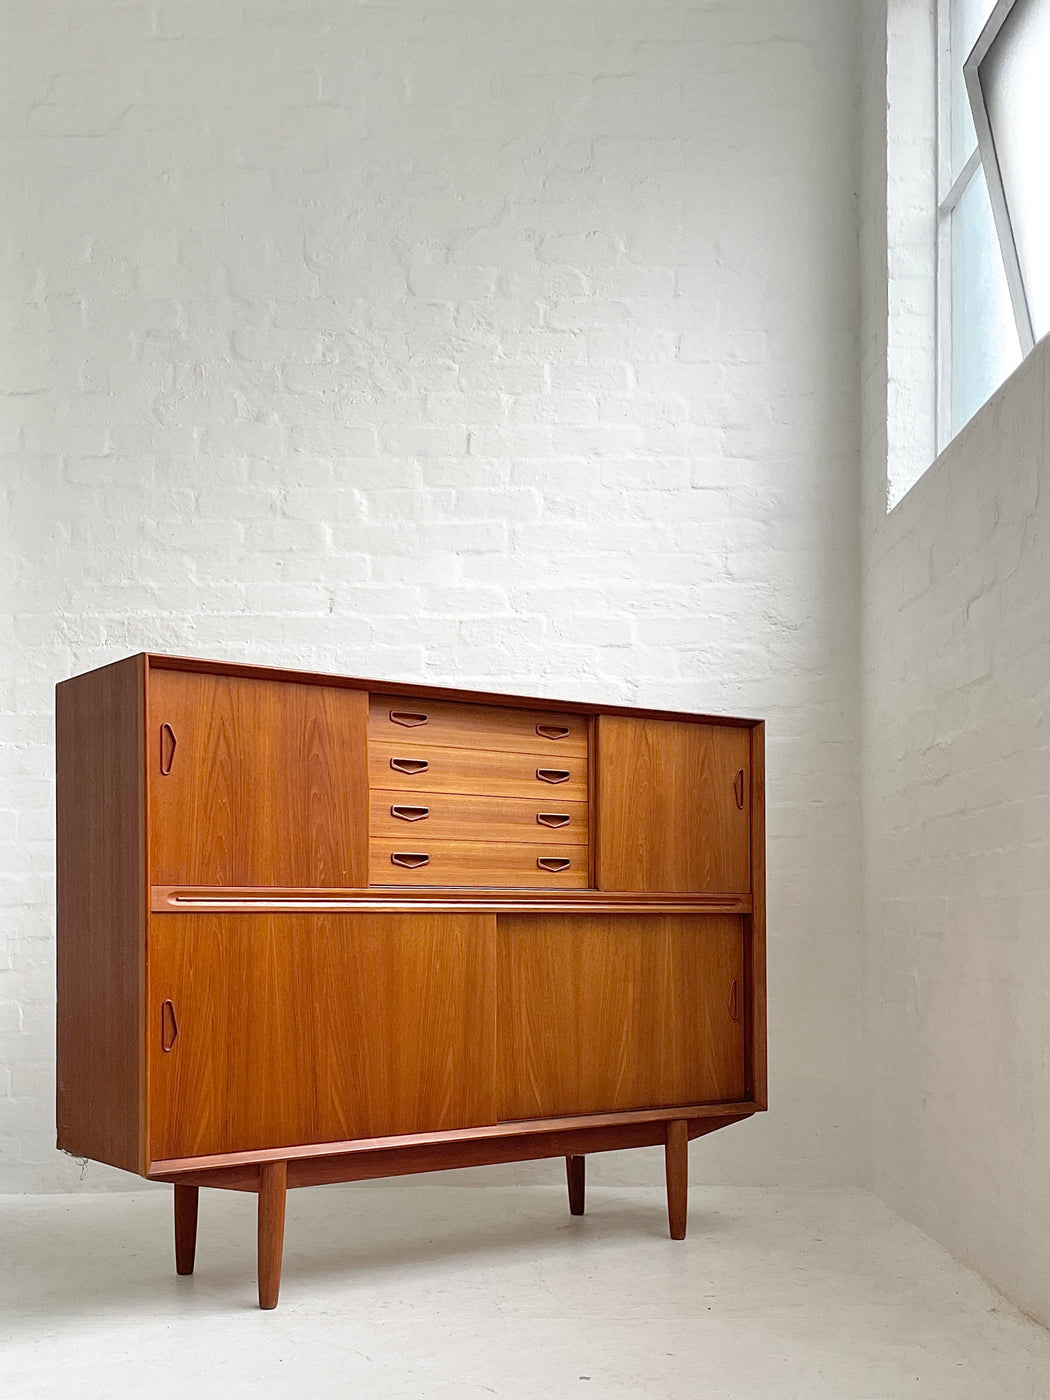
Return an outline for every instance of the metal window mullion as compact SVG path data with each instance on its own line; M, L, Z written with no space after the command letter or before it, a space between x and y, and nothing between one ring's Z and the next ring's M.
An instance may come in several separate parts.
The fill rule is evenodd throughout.
M940 203L938 213L943 214L951 214L957 206L966 190L982 164L979 148L976 144L957 177Z
M942 210L942 194L951 183L951 23L950 0L935 0L934 12L936 28L935 99L936 118L934 135L935 187L936 212L934 218L935 298L934 346L935 400L935 445L938 453L946 446L951 434L952 335L951 330L951 216Z
M952 214L939 211L936 218L935 246L936 266L935 366L936 372L936 449L939 454L951 439L952 417L952 355L951 234Z

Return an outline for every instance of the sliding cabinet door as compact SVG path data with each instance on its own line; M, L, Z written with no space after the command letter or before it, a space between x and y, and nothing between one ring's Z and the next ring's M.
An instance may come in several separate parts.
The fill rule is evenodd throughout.
M707 915L522 915L499 915L497 954L498 1013L497 1018L499 1117L508 1120L733 1101L744 1098L743 928L740 917Z
M149 776L151 881L155 884L358 887L368 882L367 694L352 689L156 668L150 672L146 762Z
M205 913L153 915L149 943L148 1052L151 1156L153 1160L477 1126L494 1122L495 923L488 915L430 915Z
M716 893L745 893L750 890L751 731L748 727L601 715L597 727L598 788L597 819L597 876L600 889L645 892L674 891Z

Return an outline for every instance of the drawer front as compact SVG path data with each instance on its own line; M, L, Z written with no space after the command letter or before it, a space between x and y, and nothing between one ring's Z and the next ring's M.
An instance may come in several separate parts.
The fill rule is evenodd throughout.
M547 800L373 789L370 795L370 832L373 838L388 838L403 843L436 840L488 842L518 842L581 846L588 845L588 808L585 802L561 802L554 791Z
M558 753L557 758L544 754L459 749L450 747L371 741L369 745L369 782L372 789L420 793L439 792L536 799L547 803L574 802L587 801L587 759Z
M430 841L419 833L407 832L407 839L374 838L371 843L371 885L482 886L545 888L586 888L588 884L588 848L579 846L533 845L518 843Z
M559 762L567 756L587 757L587 716L381 695L371 695L369 712L369 736L371 741L420 744L461 749L471 748L536 753L550 757L551 762Z

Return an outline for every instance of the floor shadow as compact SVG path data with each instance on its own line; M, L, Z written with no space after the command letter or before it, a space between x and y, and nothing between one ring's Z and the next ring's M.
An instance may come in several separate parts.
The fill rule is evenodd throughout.
M0 1290L1 1326L13 1340L23 1326L38 1337L43 1317L51 1328L74 1326L83 1318L178 1315L213 1310L255 1309L255 1196L241 1193L202 1192L195 1276L180 1279L174 1272L170 1195L152 1192L51 1200L42 1208L38 1197L20 1213L17 1204L4 1206L9 1263ZM628 1239L667 1240L666 1210L656 1191L651 1203L621 1189L592 1189L584 1217L570 1217L563 1189L531 1187L513 1191L485 1188L373 1190L367 1194L343 1186L290 1193L285 1244L284 1281L333 1279L373 1288L472 1259L480 1272L548 1257L552 1264L567 1251L599 1251ZM718 1217L702 1218L694 1211L691 1223L695 1235L717 1228Z

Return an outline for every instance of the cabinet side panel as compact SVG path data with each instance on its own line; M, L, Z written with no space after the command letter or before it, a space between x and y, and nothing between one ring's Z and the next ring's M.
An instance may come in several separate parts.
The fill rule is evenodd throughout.
M766 886L765 759L765 725L759 722L751 731L751 859L753 894L753 911L748 922L750 926L746 949L745 981L747 986L750 1015L748 1026L748 1096L763 1108L767 1105Z
M143 1171L141 1016L145 927L143 732L144 657L138 656L56 686L57 934L57 1148L134 1172Z

